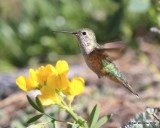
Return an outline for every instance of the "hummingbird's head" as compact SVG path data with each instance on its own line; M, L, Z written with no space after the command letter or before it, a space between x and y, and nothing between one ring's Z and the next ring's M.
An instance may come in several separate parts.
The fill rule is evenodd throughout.
M88 54L93 51L96 46L96 39L95 34L91 29L85 28L81 28L83 29L80 29L74 32L71 33L75 35L76 35L77 39L78 39L81 50L84 54Z
M74 34L77 38L79 42L80 48L83 54L88 54L92 52L95 48L97 44L95 34L91 29L85 28L81 28L83 29L80 29L76 31L72 32L68 31L52 31L54 32L65 33Z

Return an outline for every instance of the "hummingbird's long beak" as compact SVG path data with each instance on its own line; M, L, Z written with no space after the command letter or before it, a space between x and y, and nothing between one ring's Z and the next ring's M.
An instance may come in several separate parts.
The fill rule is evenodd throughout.
M76 32L64 31L54 31L52 32L59 33L65 33L72 34L76 34Z
M65 31L53 31L51 32L60 33L65 33L77 35L78 33L79 32L75 32Z

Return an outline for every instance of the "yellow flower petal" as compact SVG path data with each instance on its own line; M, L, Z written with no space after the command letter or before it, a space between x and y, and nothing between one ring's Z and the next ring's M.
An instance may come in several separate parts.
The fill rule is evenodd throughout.
M56 89L57 85L58 87L57 75L53 74L49 76L47 80L47 86L51 88Z
M41 95L38 96L40 99L43 105L44 105L59 104L60 102L60 101L57 96L57 94L56 94L54 89L47 86L43 86L40 91L41 91Z
M62 91L63 90L64 90L68 87L70 82L69 81L65 74L62 74L58 76L59 86L58 84L58 89Z
M69 67L67 62L63 60L59 60L56 64L56 70L58 73L59 74L63 74L67 75L68 71L69 71Z
M37 81L36 72L34 69L29 69L29 78L33 80Z
M54 67L50 64L47 64L46 67L46 71L47 75L54 74L56 73L56 71Z
M37 80L41 86L42 85L43 85L45 81L46 77L45 76L45 70L44 66L41 66L37 71Z
M34 80L29 78L25 78L27 91L28 91L38 88L38 84L37 81Z
M29 78L25 78L24 76L19 76L16 80L16 85L17 83L18 87L24 91L29 91L38 87L38 86L37 82Z
M51 74L56 74L56 70L55 69L52 65L48 64L48 65L45 66L47 67L41 66L37 71L37 77L38 81L41 85L45 85L46 82L48 78Z
M65 90L69 85L69 81L67 77L63 74L59 75L53 74L49 76L47 80L47 86L49 86L51 88L61 90Z
M53 104L55 104L54 100L53 100L49 98L44 95L38 95L38 97L40 100L42 104L42 105L47 106Z
M21 90L26 91L27 91L25 77L24 76L20 76L16 79L16 83Z
M64 94L69 95L75 96L78 95L83 92L84 88L84 79L80 77L76 78L78 77L76 77L72 78L72 79L69 86L66 90L63 91Z

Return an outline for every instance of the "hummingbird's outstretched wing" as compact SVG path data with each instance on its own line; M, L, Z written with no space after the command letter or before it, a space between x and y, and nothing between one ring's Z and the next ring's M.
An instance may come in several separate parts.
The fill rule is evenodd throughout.
M106 75L112 80L116 82L121 84L122 85L131 92L135 95L138 96L138 95L129 84L127 81L123 76L114 63L107 57L106 57L101 61L103 69L105 72L106 70Z
M103 55L107 55L108 56L113 60L120 58L124 53L125 51L125 43L121 41L117 41L117 42L106 43L102 45L101 44L98 48L97 46L97 50L101 52Z

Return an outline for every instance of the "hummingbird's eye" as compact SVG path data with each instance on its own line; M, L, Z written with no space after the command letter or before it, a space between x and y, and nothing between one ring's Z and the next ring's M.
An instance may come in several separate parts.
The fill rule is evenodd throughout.
M82 32L83 35L86 35L86 32Z

